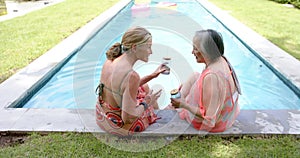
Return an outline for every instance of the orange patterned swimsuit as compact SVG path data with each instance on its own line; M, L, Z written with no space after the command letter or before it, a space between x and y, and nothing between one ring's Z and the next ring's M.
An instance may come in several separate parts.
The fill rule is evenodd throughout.
M156 115L152 106L150 106L143 112L141 116L136 119L133 123L129 124L124 124L124 122L122 119L121 115L122 111L121 107L114 107L107 103L103 100L99 99L102 97L98 97L98 100L96 106L96 122L99 127L105 131L112 134L122 136L126 136L134 134L136 132L141 132L145 130L149 125L153 123L158 119ZM145 94L146 95L144 90L141 86L138 91L137 98L137 106L142 106L138 104L143 101L144 101Z
M180 118L183 119L187 120L190 124L192 124L195 129L200 130L205 130L211 132L222 132L231 127L239 113L238 98L239 95L237 91L233 94L230 92L232 92L230 86L228 77L218 73L212 72L208 69L207 69L202 72L202 73L200 77L196 83L196 87L194 90L194 94L197 94L190 97L187 100L188 104L191 100L195 100L196 104L193 106L199 106L200 111L202 119L200 119L196 116L192 114L184 108L179 114ZM207 116L206 114L207 108L203 105L202 100L202 96L203 92L202 85L204 77L210 73L214 73L222 77L225 77L227 82L226 86L226 98L222 105L219 106L215 115L213 116Z

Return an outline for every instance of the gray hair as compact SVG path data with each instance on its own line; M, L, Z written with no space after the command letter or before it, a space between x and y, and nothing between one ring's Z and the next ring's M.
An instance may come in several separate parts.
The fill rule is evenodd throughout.
M222 37L219 33L213 30L207 29L209 30L204 30L198 31L195 33L194 40L196 41L195 45L203 55L204 57L210 59L208 60L213 61L224 54L224 45Z

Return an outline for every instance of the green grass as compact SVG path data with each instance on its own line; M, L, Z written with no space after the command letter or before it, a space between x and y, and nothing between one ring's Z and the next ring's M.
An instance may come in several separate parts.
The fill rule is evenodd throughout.
M20 144L10 147L5 147L0 150L0 157L106 157L164 157L204 157L275 157L298 157L300 153L300 141L294 136L275 136L267 138L257 137L252 138L248 136L244 136L241 138L223 138L215 136L181 138L174 141L162 148L145 152L128 152L123 150L119 150L103 143L91 134L67 133L62 134L60 133L53 133L46 136L41 136L37 134L32 134L24 144ZM133 141L129 141L128 145L132 146L138 144ZM156 145L149 140L149 147Z
M0 83L2 82L13 74L19 69L24 67L56 45L64 39L97 16L117 2L119 0L89 0L85 1L79 0L65 0L64 2L36 11L32 12L21 17L17 17L13 19L1 22L0 23L0 40L1 38L0 47Z
M57 44L62 40L78 29L92 19L117 2L117 0L88 0L83 2L79 0L66 0L59 4L52 6L27 14L24 16L5 21L0 23L0 40L0 83L20 69L24 67ZM230 14L290 54L300 61L300 20L300 10L298 9L285 7L280 4L266 0L253 0L249 1L239 0L209 0L221 8L230 12Z
M300 60L300 9L286 7L281 4L272 1L266 0L208 0L223 10L229 11L230 16L231 15L258 33L263 36L276 45L291 55Z

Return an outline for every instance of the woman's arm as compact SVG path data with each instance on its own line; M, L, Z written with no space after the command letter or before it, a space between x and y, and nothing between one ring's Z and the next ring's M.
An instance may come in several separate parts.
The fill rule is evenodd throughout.
M226 85L224 84L224 80L221 79L217 74L213 73L210 73L204 77L203 81L202 100L203 105L206 109L205 117L206 116L209 118L216 118L219 113L219 112L221 109L220 107L223 103L225 99L225 91Z
M176 98L171 98L171 102L172 106L176 109L177 108L183 108L189 111L193 114L200 118L202 118L202 116L199 109L199 106L194 106L190 105L186 102L184 98L174 99Z
M206 110L205 111L205 116L210 117L208 118L216 117L217 114L220 109L220 105L223 103L225 96L224 89L225 85L223 85L221 80L220 80L216 74L209 74L204 77L202 85L202 94L199 93L199 95L202 95L202 100L199 100L198 106L193 106L186 103L185 98L175 99L171 99L172 106L176 108L183 108L189 111L200 118L203 118L199 108L200 108L200 104L202 104Z
M140 86L141 86L145 84L154 78L155 78L160 74L156 74L155 72L149 75L144 76L140 81L139 87Z
M142 106L137 106L137 102L136 97L137 96L140 79L139 75L135 72L134 71L129 73L127 79L126 77L124 82L123 80L123 86L124 90L122 98L122 111L121 116L125 124L131 123L135 121L137 117L141 117L140 116L144 111L144 107Z
M141 86L145 84L154 78L158 77L158 75L166 70L163 65L162 63L154 72L149 75L143 77L140 81L139 87L140 86Z

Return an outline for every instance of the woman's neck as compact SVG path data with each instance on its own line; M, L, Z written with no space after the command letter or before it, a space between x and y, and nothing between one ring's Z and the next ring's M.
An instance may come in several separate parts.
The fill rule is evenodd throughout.
M205 62L206 64L206 68L210 67L217 63L219 63L220 59L221 61L222 56L221 56L217 58L216 59L211 61L212 60L209 60Z
M127 51L124 57L127 62L132 66L134 65L137 60L135 56L134 57L134 53L128 52Z

